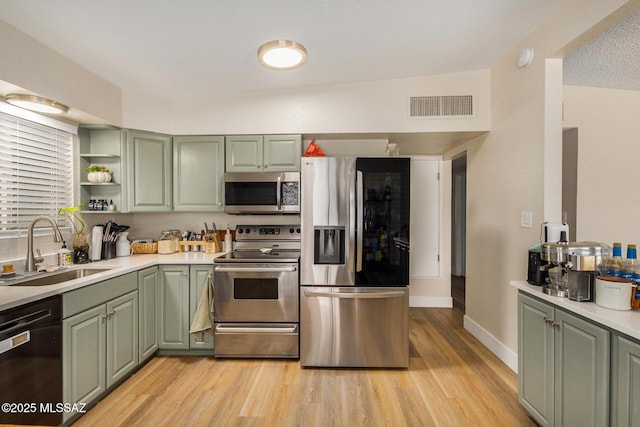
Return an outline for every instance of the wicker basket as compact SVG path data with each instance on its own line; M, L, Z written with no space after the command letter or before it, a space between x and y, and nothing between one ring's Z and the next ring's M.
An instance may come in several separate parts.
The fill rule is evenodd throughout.
M158 247L157 242L145 243L138 242L131 244L131 248L132 254L153 254L157 253Z

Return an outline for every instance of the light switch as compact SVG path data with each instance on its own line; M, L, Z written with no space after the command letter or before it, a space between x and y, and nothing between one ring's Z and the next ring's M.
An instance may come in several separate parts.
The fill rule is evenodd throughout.
M532 228L533 220L533 212L531 211L521 211L521 227L524 228Z

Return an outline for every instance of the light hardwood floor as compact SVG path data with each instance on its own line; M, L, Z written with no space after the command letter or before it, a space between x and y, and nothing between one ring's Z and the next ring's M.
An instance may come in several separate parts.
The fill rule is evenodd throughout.
M480 343L462 328L462 312L458 309L411 308L410 313L411 360L409 370L383 369L301 369L297 361L267 360L217 360L211 357L157 356L77 421L73 426L193 426L441 426L536 426L517 402L517 376Z

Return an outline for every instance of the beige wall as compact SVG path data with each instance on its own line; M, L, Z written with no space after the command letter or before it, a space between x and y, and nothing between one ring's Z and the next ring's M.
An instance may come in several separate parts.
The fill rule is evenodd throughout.
M415 132L482 131L490 130L490 70L479 70L451 74L303 88L288 91L255 93L227 98L208 99L193 99L188 102L170 103L147 94L124 92L123 97L125 127L151 130L173 134L299 133L305 134ZM474 97L475 116L468 118L409 118L409 97L416 96L470 95Z
M597 26L618 8L624 5L625 1L568 0L556 14L527 38L492 69L492 131L467 146L468 161L466 317L465 326L515 370L517 365L517 291L508 284L514 279L526 280L527 249L539 241L539 224L546 220L558 220L561 216L561 179L560 162L562 134L562 69L560 60L547 58L561 57L560 53L593 27ZM533 64L523 70L516 66L519 52L526 47L532 47L536 53ZM533 212L534 227L530 229L520 227L520 213L525 209Z
M628 243L640 244L640 202L638 198L640 191L640 122L637 117L640 110L640 92L610 89L564 86L564 117L565 125L577 128L578 153L577 224L576 241L597 241L611 245L614 241L623 243L623 248Z

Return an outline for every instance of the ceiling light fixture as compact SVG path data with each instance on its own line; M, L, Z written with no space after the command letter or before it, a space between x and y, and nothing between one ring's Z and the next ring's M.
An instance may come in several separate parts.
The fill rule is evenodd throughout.
M267 68L277 70L287 70L296 68L306 63L307 57L307 52L304 46L297 42L288 40L275 40L262 44L258 49L258 59L259 63Z
M62 114L68 112L69 107L56 101L45 98L39 96L23 94L8 94L5 98L8 103L16 106L41 113L56 114Z

